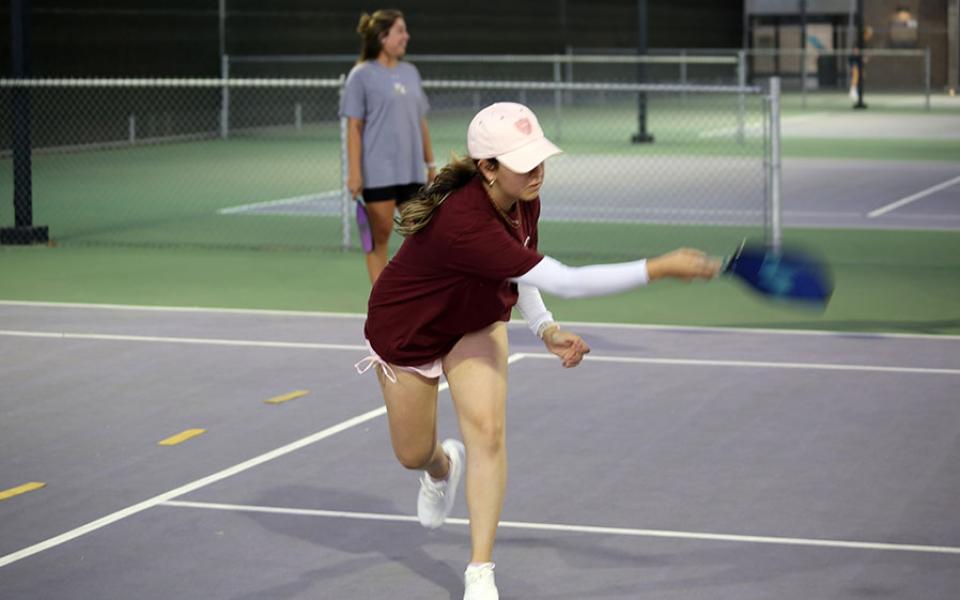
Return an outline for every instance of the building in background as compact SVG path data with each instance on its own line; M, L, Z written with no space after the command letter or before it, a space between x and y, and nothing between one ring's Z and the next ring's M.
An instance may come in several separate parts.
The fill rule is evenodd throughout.
M857 0L744 0L744 47L757 52L752 60L752 73L759 76L778 74L784 77L785 85L799 86L801 77L807 76L807 89L828 86L845 87L846 54L856 45ZM949 86L951 74L956 79L957 61L955 46L958 33L955 18L951 25L950 14L955 13L957 0L869 0L864 3L864 47L868 50L895 51L878 53L868 59L866 69L870 88L887 91L912 90L923 84L925 53L929 48L930 84L935 91Z

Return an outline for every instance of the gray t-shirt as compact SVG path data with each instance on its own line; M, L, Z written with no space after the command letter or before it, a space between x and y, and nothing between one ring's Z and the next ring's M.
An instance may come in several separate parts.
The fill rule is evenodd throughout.
M425 182L425 165L423 155L423 144L420 122L429 109L429 104L421 86L419 72L412 64L401 61L395 68L387 68L374 59L357 64L349 73L341 101L340 116L364 120L362 140L362 170L365 188L371 188Z

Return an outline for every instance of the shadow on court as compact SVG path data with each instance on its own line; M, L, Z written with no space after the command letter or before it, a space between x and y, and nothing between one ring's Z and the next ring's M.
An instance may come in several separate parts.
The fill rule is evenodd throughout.
M246 512L242 515L268 531L281 536L300 540L318 548L332 550L352 557L336 564L299 574L297 580L272 589L263 589L240 596L235 600L262 600L268 598L290 598L317 587L331 577L362 577L365 571L386 561L402 565L413 575L449 591L451 599L462 597L462 573L452 568L449 563L437 560L422 549L429 540L441 539L460 545L469 545L469 539L465 531L443 530L429 532L418 525L358 520ZM320 503L324 506L345 506L357 511L390 514L399 512L392 502L372 495L326 487L291 485L268 490L255 498L255 505L275 505L280 498L284 507L313 507Z

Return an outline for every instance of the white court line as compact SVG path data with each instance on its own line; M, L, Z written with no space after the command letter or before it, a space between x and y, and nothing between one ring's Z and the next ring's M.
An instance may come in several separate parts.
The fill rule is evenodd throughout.
M695 359L677 359L604 356L586 355L583 360L594 362L696 366L709 366L743 368L761 368L811 370L826 370L872 372L907 373L934 375L960 375L960 369L908 367L815 363L748 361ZM522 353L523 358L546 359L557 359L553 354L541 353Z
M960 176L954 178L911 195L896 201L892 203L872 211L866 215L869 218L874 218L887 213L949 187L960 182Z
M329 191L268 201L239 205L218 210L218 214L240 214L267 207L278 206L302 204L315 201L338 199L342 196L342 190L331 190Z
M660 331L707 332L718 333L739 333L763 335L790 335L877 339L893 338L898 339L915 339L949 341L960 340L960 335L885 333L796 329L756 328L642 324L630 323L575 321L564 321L564 324L579 327ZM100 310L147 311L164 312L193 312L215 314L261 315L266 316L296 316L338 319L366 319L365 313L326 312L202 307L188 307L145 305L129 305L53 302L0 300L0 306L12 306L54 308L74 308ZM517 326L524 321L515 320L510 323Z
M108 515L62 534L7 555L0 557L0 568L62 544L97 530L113 523L240 473L325 439L385 414L386 408L380 407L349 419L306 437L223 470ZM522 359L523 355L515 354L508 357L508 363L514 363ZM442 391L448 388L448 383L441 382L437 391Z
M380 407L342 422L331 427L249 460L113 513L62 534L7 555L0 557L0 568L7 565L62 544L180 496L204 487L319 441L385 414L386 408Z
M960 375L959 369L840 364L698 359L676 358L653 358L588 355L583 360L598 362L698 366L715 366L741 368L763 368L903 373L953 375ZM28 331L0 330L0 336L133 342L169 343L250 347L311 349L320 350L367 350L366 346L357 344L339 344L245 340L143 336L79 333L35 332ZM547 353L516 353L518 357L555 360L557 356Z
M702 139L707 138L728 137L736 134L741 129L735 126L716 128L700 132L697 136ZM781 118L781 127L784 125L794 125L800 123L805 123L811 121L817 121L828 113L813 113L806 115L799 115ZM763 133L763 123L752 122L744 125L743 130L744 134L753 135L758 135Z
M366 346L358 344L332 344L326 343L290 342L226 339L146 336L83 333L49 332L10 330L0 330L0 336L40 338L50 338L84 340L166 343L230 346L332 350L366 350Z
M584 533L623 536L650 537L734 542L827 547L855 549L913 552L943 554L960 554L960 547L865 542L825 539L722 534L666 530L625 528L527 522L501 521L498 527L526 530L552 531L567 533ZM307 516L379 521L419 523L417 517L404 515L305 509L184 501L169 501L161 504L170 507ZM457 525L469 525L468 519L448 518L445 523Z

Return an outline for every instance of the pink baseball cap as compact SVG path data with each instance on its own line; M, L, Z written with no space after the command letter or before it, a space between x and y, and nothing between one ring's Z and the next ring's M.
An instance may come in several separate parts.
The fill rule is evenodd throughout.
M478 112L469 125L467 137L468 154L475 159L484 159L495 158L506 167L515 173L525 173L530 171L549 157L563 152L546 138L533 112L525 106L517 103L502 102L490 105Z

